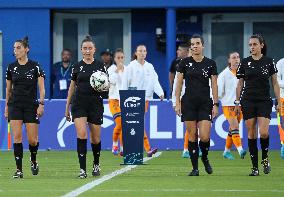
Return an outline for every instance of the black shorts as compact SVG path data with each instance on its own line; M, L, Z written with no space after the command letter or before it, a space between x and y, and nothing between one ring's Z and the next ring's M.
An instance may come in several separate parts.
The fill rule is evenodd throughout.
M23 120L23 123L34 123L38 124L40 123L37 113L38 104L34 105L22 104L23 105L17 104L19 105L13 104L9 104L8 107L8 121L13 120Z
M241 102L241 106L244 120L247 120L253 118L260 117L264 117L270 119L271 119L271 116L273 104L272 100L262 101L256 101L242 100Z
M104 110L103 103L103 99L98 97L86 96L78 96L76 95L73 99L71 107L72 119L72 120L74 123L74 119L82 117L87 117L87 122L91 123L92 124L100 125L103 124L103 114Z
M192 98L185 96L184 96L181 101L181 114L182 112L181 120L184 121L200 121L205 120L212 121L212 116L213 102L211 98L206 98L206 99L198 97Z

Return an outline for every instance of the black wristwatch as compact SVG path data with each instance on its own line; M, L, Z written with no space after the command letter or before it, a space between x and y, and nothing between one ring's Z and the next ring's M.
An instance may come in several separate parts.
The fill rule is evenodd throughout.
M44 105L44 102L43 101L39 101L40 106L41 105Z
M212 105L219 107L219 103L215 103Z

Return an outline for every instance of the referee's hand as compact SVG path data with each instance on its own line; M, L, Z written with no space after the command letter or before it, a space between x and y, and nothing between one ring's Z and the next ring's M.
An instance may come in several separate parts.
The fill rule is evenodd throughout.
M71 118L69 109L66 109L65 113L65 117L68 122L72 121L71 120Z
M5 119L8 120L8 106L5 106L5 110L4 115Z
M179 116L181 116L181 106L180 102L177 101L176 103L175 110L176 114Z
M39 105L37 109L37 116L40 117L43 115L44 111L44 105L39 104Z

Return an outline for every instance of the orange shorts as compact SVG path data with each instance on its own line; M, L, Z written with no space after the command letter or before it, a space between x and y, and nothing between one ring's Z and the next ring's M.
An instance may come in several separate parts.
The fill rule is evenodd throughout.
M243 118L242 112L241 111L239 115L238 116L234 110L235 106L223 106L223 113L226 119L229 120L227 119L237 118L240 123L241 118L242 120Z
M121 114L120 101L116 99L109 99L109 106L110 112L112 113L114 120L117 116L121 116Z

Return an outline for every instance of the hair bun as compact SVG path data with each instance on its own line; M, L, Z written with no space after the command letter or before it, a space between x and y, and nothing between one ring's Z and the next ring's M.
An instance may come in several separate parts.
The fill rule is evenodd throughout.
M28 36L25 36L22 40L27 43L29 42Z
M86 35L85 39L90 40L92 40L92 36L88 35Z

